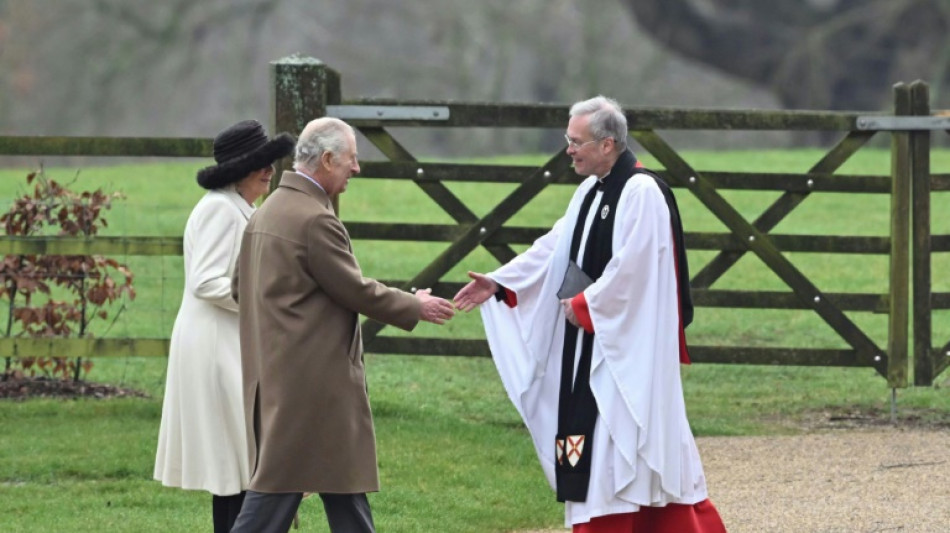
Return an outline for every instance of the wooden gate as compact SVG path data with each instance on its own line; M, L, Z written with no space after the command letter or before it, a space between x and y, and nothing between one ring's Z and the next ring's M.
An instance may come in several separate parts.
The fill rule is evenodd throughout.
M632 137L666 168L662 173L673 187L689 190L729 230L729 234L687 234L687 246L692 249L714 249L720 252L691 279L696 306L774 309L807 309L817 314L849 347L844 349L769 348L734 346L690 346L695 361L702 362L873 367L895 388L907 385L909 288L910 184L914 173L922 170L911 157L911 132L881 125L883 117L834 112L698 111L633 109L626 111ZM515 255L510 245L530 242L547 228L508 228L505 223L549 184L578 182L562 149L541 166L533 169L419 163L386 128L396 127L505 127L565 128L567 106L473 104L445 102L398 102L362 99L341 100L338 74L316 62L298 86L312 85L314 79L330 84L316 92L329 95L319 113L342 118L354 126L390 160L363 164L363 175L411 180L456 221L456 226L357 223L348 224L353 239L448 240L449 246L411 279L395 281L404 288L433 287L443 295L452 294L461 284L441 282L442 277L476 247L483 246L502 264ZM841 132L843 138L805 174L704 172L693 168L657 131L673 129L744 130L811 130ZM776 235L769 232L810 195L816 191L882 194L891 195L891 235L880 237L796 235ZM887 293L826 293L806 276L782 252L814 252L884 254L891 258ZM367 320L363 327L368 350L391 353L489 355L483 340L383 336L383 325ZM754 254L788 286L787 292L713 290L709 288L745 254ZM834 172L881 130L892 134L892 176L840 176ZM520 185L484 217L478 217L443 183L452 180L516 182ZM719 192L724 189L779 190L783 194L753 221L746 220ZM845 314L849 310L889 314L887 345L880 346ZM911 115L909 88L901 86L895 90L895 115ZM275 65L278 80L290 78L283 65ZM279 112L277 129L302 128L302 124L281 123Z

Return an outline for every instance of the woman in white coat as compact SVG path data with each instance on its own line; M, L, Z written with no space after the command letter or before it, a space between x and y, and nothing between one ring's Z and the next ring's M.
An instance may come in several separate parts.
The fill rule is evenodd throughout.
M242 391L241 361L237 304L231 299L231 281L244 229L255 208L253 202L266 192L274 172L273 162L292 153L294 138L284 132L269 141L261 124L249 119L238 123L216 135L213 144L215 164L198 172L197 183L208 191L190 213L184 232L184 292L181 305L172 331L165 392L154 472L154 478L167 486L209 491L212 495L214 533L229 531L241 507L249 473Z

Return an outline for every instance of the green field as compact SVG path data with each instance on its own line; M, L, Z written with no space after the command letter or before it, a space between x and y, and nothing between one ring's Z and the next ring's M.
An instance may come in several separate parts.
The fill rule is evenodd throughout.
M487 359L367 355L369 383L378 433L383 491L370 497L380 532L485 532L559 526L562 511L542 478L530 441ZM88 379L141 389L150 394L148 399L0 402L0 531L210 531L210 495L160 487L150 478L164 382L164 359L98 359ZM799 421L823 410L887 411L890 392L884 379L869 369L694 365L682 369L690 422L697 436L783 434L801 431ZM204 160L81 169L47 168L48 177L62 181L77 180L74 189L108 188L127 195L108 214L107 235L180 235L192 205L202 196L193 176ZM845 344L813 312L699 309L687 335L692 344L842 348ZM92 327L96 335L161 337L169 335L182 291L182 258L124 257L134 272L138 294L108 331L106 322ZM866 235L887 235L889 204L887 196L815 193L773 231L777 233ZM453 221L411 183L356 178L340 202L344 221L388 221L449 223ZM889 265L885 257L819 254L789 254L789 258L825 292L885 292ZM366 274L375 277L404 280L441 251L447 243L390 243L359 241L353 244ZM805 171L822 156L818 149L774 152L687 152L686 159L698 170ZM950 419L949 375L938 377L938 387L898 390L899 416ZM562 214L573 188L560 185L542 193L509 223L514 225L548 226ZM713 287L786 290L786 286L754 258L746 257ZM485 213L514 186L450 183L449 187L477 214ZM457 318L444 328L422 324L413 335L480 338L482 334L477 312ZM723 227L684 191L676 190L687 231L723 231ZM839 172L851 174L886 174L890 167L888 151L864 149ZM752 219L778 197L778 193L723 192L747 219ZM0 170L0 206L23 191L27 168ZM492 257L479 249L449 273L448 280L461 281L466 270L487 271L497 265ZM886 316L852 312L850 316L881 346L886 342ZM303 502L301 531L327 531L318 500ZM950 216L939 208L947 193L933 195L934 234L950 234ZM937 254L933 266L935 291L950 291L945 275L949 254ZM934 318L935 344L950 338L950 316L940 312ZM935 172L950 170L950 152L935 152L932 163ZM690 251L691 270L696 273L713 253ZM537 163L545 158L536 156L504 163Z

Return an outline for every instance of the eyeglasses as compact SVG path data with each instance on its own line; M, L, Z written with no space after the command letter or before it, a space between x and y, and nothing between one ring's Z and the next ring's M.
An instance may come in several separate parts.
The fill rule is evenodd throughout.
M595 139L581 143L579 143L572 139L565 133L564 138L569 148L573 148L577 150L589 144L602 140L604 139Z

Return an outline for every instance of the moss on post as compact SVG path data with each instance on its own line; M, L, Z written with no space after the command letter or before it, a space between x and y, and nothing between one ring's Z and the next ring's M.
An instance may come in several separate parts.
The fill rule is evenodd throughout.
M299 135L303 128L310 120L326 115L326 106L340 103L340 75L316 58L293 55L271 62L272 93L271 104L272 121L271 128L272 133L287 132L295 136ZM277 179L271 181L271 191L278 185L280 172L292 167L292 156L277 162Z

